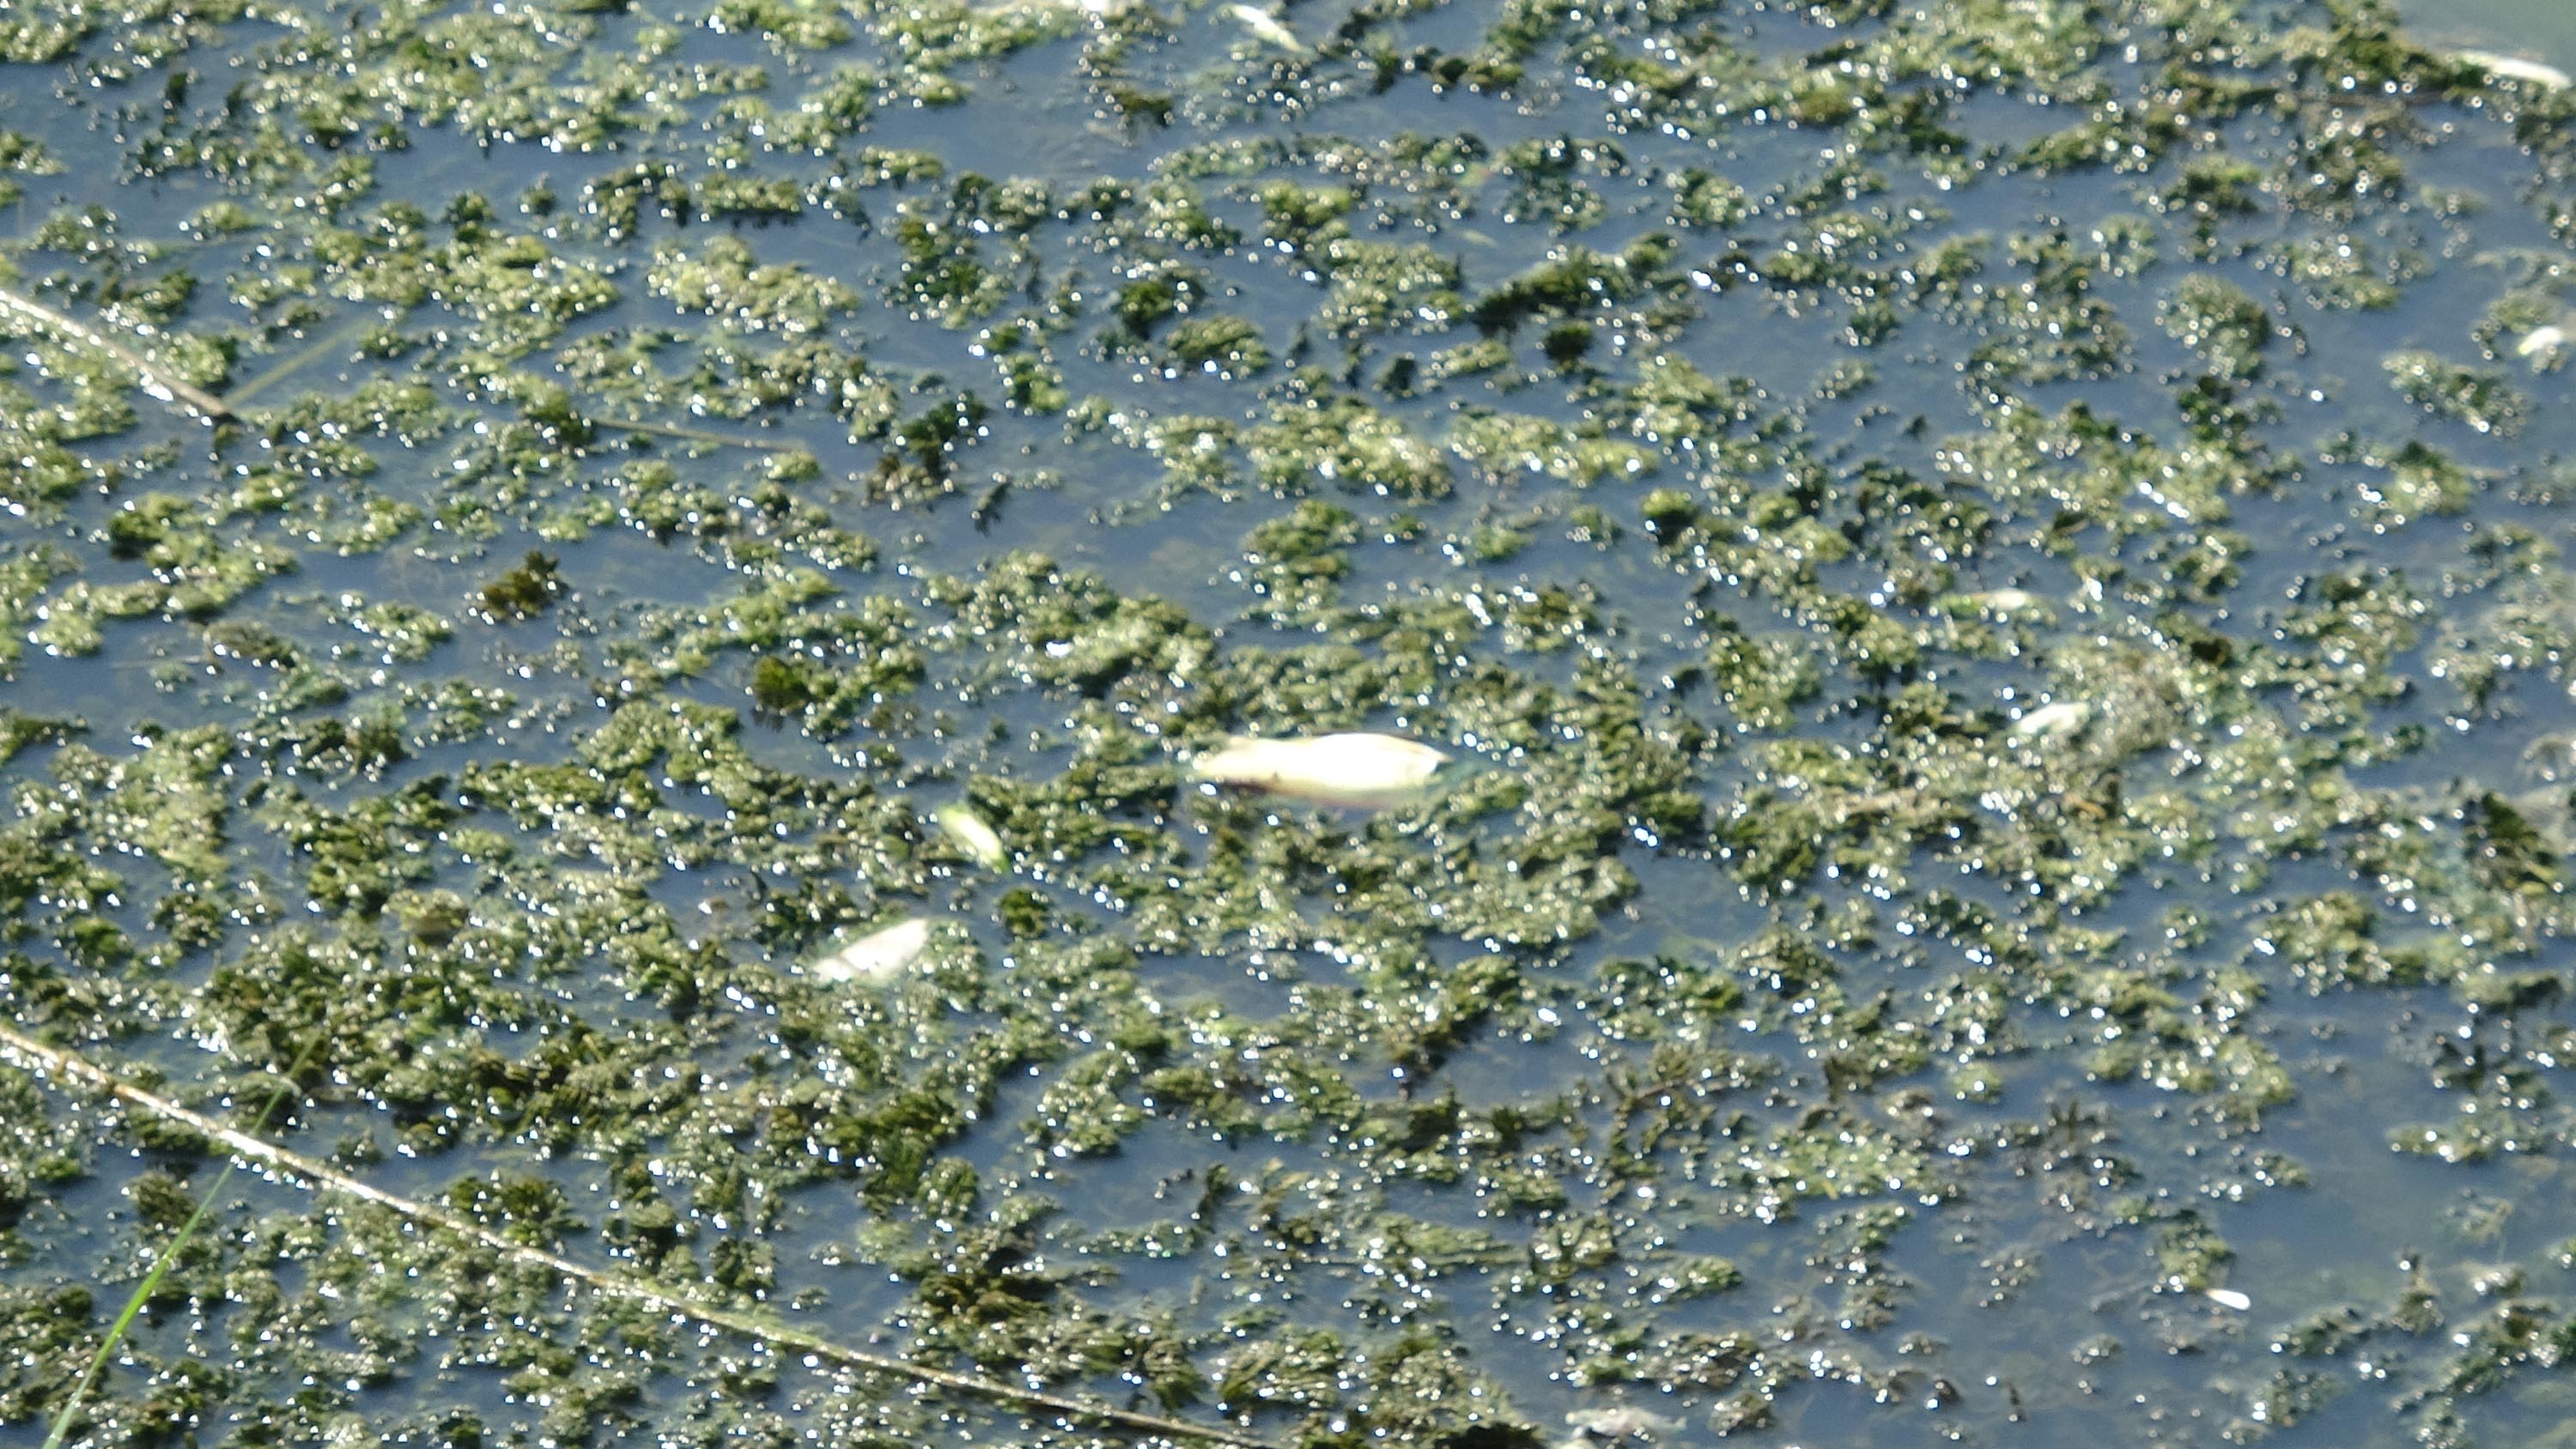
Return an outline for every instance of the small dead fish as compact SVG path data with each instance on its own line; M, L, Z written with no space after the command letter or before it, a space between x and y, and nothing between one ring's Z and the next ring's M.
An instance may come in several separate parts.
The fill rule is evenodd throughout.
M2226 1289L2210 1289L2205 1291L2203 1296L2224 1307L2241 1312L2250 1311L2252 1304L2250 1297L2242 1292Z
M1256 789L1326 804L1372 807L1401 803L1426 787L1451 757L1427 744L1385 734L1343 733L1292 739L1237 738L1190 761L1191 778L1204 783Z
M2569 338L2567 332L2557 325L2544 325L2534 328L2520 339L2515 349L2518 357L2531 360L2535 369L2545 368L2566 348Z
M1094 18L1105 18L1125 8L1135 0L990 0L977 8L983 13L994 15L1030 15L1043 16L1066 9L1074 9Z
M961 804L952 804L935 811L933 821L974 859L987 869L1000 870L1010 859L1009 849L997 832L970 808Z
M2454 52L2452 59L2481 67L2494 77L2514 80L2545 88L2563 88L2572 84L2569 73L2553 65L2494 52L2475 50Z
M1632 1406L1572 1412L1565 1416L1566 1423L1577 1431L1572 1445L1580 1446L1595 1441L1650 1437L1678 1426L1677 1420Z
M933 923L925 918L909 918L849 942L831 954L807 966L805 973L819 980L834 983L856 982L874 984L893 979L920 957L929 943Z
M2081 730L2091 717L2092 705L2082 701L2060 701L2031 710L2014 723L2011 733L2017 738L2028 740L2050 740L2063 738Z
M1285 50L1302 53L1308 48L1274 13L1248 3L1238 3L1229 6L1229 13L1258 39Z

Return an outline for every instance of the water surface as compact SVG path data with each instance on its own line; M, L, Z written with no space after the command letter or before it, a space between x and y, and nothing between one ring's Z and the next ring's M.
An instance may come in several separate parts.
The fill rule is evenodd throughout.
M2455 4L2425 0L2400 7L2412 25L2426 38L2474 45L2566 66L2576 55L2576 9L2554 0L2456 0Z
M36 8L4 19L8 288L61 314L8 348L0 456L0 1004L17 1030L493 1235L479 1240L290 1179L234 1176L78 1421L86 1444L1114 1443L1144 1431L1014 1399L1032 1390L1299 1446L1819 1443L2542 1444L2565 1431L2571 1319L2569 897L2576 643L2566 363L2575 94L2447 59L2463 44L2570 62L2540 22L2296 3L1129 6L689 3L393 7ZM221 1159L194 1135L22 1068L0 1070L0 1436L32 1444ZM1369 811L1210 786L1190 761L1228 738L1358 730L1430 741L1454 761L1420 797ZM919 920L931 944L873 982L812 970L851 940ZM939 1375L837 1368L756 1331L763 1320ZM219 426L153 395L136 362L230 399ZM657 1299L568 1287L540 1246ZM939 818L965 807L1002 842L993 854Z

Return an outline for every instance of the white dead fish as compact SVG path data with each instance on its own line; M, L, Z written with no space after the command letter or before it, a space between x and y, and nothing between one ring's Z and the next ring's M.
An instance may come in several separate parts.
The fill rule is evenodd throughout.
M2014 723L2012 730L2014 737L2025 740L2052 740L2066 737L2082 729L2092 715L2092 705L2082 701L2059 701L2031 710Z
M1237 738L1190 761L1191 777L1199 782L1256 789L1327 804L1373 807L1399 803L1424 789L1451 757L1431 746L1388 734L1343 733L1292 739Z
M2203 1296L2224 1307L2241 1312L2250 1311L2252 1304L2250 1297L2242 1292L2226 1289L2210 1289L2205 1291Z
M1610 1441L1632 1438L1648 1438L1678 1426L1677 1420L1632 1406L1572 1412L1565 1416L1566 1423L1576 1430L1575 1445L1605 1440Z
M933 923L925 918L908 918L847 943L831 954L807 966L806 973L819 980L835 983L857 982L873 984L893 979L920 957L929 943Z
M2531 361L2535 369L2546 368L2566 348L2569 338L2567 332L2557 325L2543 325L2534 328L2521 338L2515 349L2517 356Z
M961 804L951 804L935 812L933 818L936 824L973 858L987 869L1000 870L1011 859L1008 847L996 831L970 808Z
M1989 590L1968 596L1982 609L2000 615L2007 615L2027 610L2038 602L2036 596L2019 588L2006 587Z
M2545 88L2563 88L2572 84L2569 73L2553 65L2494 52L2475 50L2454 52L2453 60L2475 65L2487 71L2491 76L2514 80Z
M1229 6L1229 13L1258 39L1285 50L1302 53L1307 49L1301 40L1272 12L1248 3L1238 3Z
M1127 8L1137 0L990 0L978 7L982 13L1000 16L1027 15L1043 18L1064 10L1076 10L1092 18L1106 18Z

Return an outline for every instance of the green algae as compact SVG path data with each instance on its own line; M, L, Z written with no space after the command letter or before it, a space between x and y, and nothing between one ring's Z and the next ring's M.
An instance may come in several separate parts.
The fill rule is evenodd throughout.
M19 284L135 333L245 416L187 431L97 355L30 338L6 377L0 651L30 694L0 717L8 1010L216 1109L327 1019L301 1138L519 1242L593 1249L625 1273L1016 1381L1121 1394L1304 1445L1542 1443L1567 1411L1633 1401L1764 1442L1850 1436L1836 1414L1932 1411L1970 1437L2093 1412L2019 1345L2077 1341L2087 1384L2245 1438L2342 1432L2507 1437L2566 1350L2564 1273L2510 1215L2399 1270L2377 1210L2346 1214L2360 1139L2390 1217L2476 1181L2505 1204L2547 1202L2564 1063L2569 607L2555 377L2506 354L2560 314L2567 98L2485 81L2355 5L1366 7L1285 14L1293 49L1216 8L727 4L672 12L168 9L129 25L58 5L10 21L5 53L83 77L0 149L36 207L7 248ZM260 1184L225 1200L105 1384L95 1441L253 1422L277 1440L1079 1439L693 1333ZM0 1161L0 1407L47 1413L118 1283L166 1237L204 1143L76 1113L15 1071ZM1434 796L1369 817L1192 790L1178 761L1230 733L1397 729L1467 760ZM917 972L865 991L799 973L837 932L942 917ZM2224 1284L2261 1305L2240 1335L2175 1307ZM2285 1255L2259 1215L2354 1237ZM999 858L933 825L962 807L1009 844Z

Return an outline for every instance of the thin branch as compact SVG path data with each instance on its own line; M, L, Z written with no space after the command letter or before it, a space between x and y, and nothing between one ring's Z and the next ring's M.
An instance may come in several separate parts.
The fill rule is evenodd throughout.
M16 313L50 331L105 353L133 371L146 391L163 400L179 403L215 422L233 418L233 411L224 401L176 377L165 368L95 328L6 288L0 288L0 310Z
M906 1378L966 1394L1171 1439L1211 1442L1243 1449L1281 1449L1269 1441L1223 1428L1196 1424L1029 1389L998 1380L940 1369L845 1346L761 1315L711 1307L663 1289L517 1242L454 1212L406 1199L348 1176L311 1157L235 1129L134 1084L66 1050L48 1046L0 1024L0 1055L23 1068L102 1090L122 1103L187 1127L243 1157L285 1174L378 1206L420 1226L452 1234L520 1264L541 1269L607 1297L632 1302L846 1366Z
M316 337L311 338L305 346L275 363L256 377L230 390L226 403L233 410L245 405L250 398L283 378L294 374L336 348L343 347L370 325L381 319L363 307L347 320Z
M13 312L58 335L103 352L133 371L146 391L164 401L178 403L216 422L237 418L236 406L174 376L169 370L95 328L7 288L0 288L0 311ZM766 452L795 452L799 444L641 420L595 418L587 420L596 428ZM348 327L331 332L235 392L237 403L299 368L351 333Z

